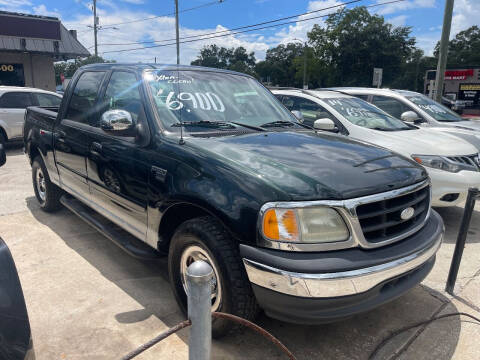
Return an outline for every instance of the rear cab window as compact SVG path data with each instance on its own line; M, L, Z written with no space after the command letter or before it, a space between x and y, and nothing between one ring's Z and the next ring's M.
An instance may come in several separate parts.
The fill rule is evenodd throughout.
M98 117L98 112L95 106L98 95L105 73L104 71L86 71L80 75L80 77L76 83L72 93L66 113L65 118L71 120L87 124L95 123L96 117Z

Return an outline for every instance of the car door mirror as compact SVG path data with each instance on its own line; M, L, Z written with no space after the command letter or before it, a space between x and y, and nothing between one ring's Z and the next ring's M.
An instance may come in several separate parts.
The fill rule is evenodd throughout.
M327 131L338 131L338 130L335 125L335 124L331 119L327 118L323 118L315 120L314 125L314 129L322 130Z
M6 155L4 147L1 143L0 146L0 166L3 166L6 162Z
M421 119L417 113L413 111L406 111L401 114L401 120L405 122L413 123Z
M303 112L301 112L297 110L293 110L291 111L293 115L294 115L298 122L303 123L304 121L304 117L302 113Z
M134 128L135 124L129 111L118 109L114 110L109 110L102 114L100 121L100 126L102 130L109 132L125 132Z

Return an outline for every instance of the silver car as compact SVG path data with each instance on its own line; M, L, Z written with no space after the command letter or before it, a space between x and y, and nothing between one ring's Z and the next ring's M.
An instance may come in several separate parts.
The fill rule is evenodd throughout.
M375 105L389 114L406 122L413 123L418 126L435 130L446 132L466 140L480 149L480 121L471 120L460 117L459 115L443 105L438 103L426 96L417 92L402 90L350 87L339 87L334 89L338 91L359 97Z
M24 87L0 86L0 144L4 144L8 141L12 141L21 140L24 121L25 109L30 106L37 106L49 108L52 107L58 107L61 101L62 97L56 93L45 91L40 89Z

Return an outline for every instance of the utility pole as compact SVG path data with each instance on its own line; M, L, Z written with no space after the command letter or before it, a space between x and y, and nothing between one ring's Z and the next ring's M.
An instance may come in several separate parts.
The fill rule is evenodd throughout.
M303 58L304 62L303 67L303 89L308 89L308 86L306 80L307 61L307 42L305 42L304 45L304 54Z
M177 65L180 64L180 58L179 31L179 26L178 7L178 0L175 0L175 10L176 28L176 43L177 61Z
M444 78L446 67L448 51L449 39L451 27L453 8L454 4L454 0L446 0L442 32L439 52L439 56L436 74L435 87L435 91L434 100L440 103L443 93L444 82Z
M97 30L98 25L98 21L96 11L96 0L93 0L93 6L94 24L94 48L96 58L98 55L98 49L97 38L97 34L98 28Z

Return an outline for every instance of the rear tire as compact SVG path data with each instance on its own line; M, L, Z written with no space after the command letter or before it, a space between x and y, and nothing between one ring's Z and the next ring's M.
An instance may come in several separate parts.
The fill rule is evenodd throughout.
M233 314L248 320L253 320L258 312L258 307L249 281L238 251L238 247L224 227L212 217L207 216L190 220L181 224L173 236L170 245L168 262L170 283L177 301L183 312L187 315L187 297L184 287L186 267L195 260L200 259L208 262L214 270L215 278L215 284L212 288L212 311L218 311ZM214 338L219 338L238 328L236 324L224 319L212 319L212 334Z
M60 199L64 192L57 186L51 182L43 160L40 156L36 156L32 164L32 178L35 195L43 211L52 212L59 210L62 206L60 202Z
M7 140L3 133L0 130L0 144L4 146L5 147Z

